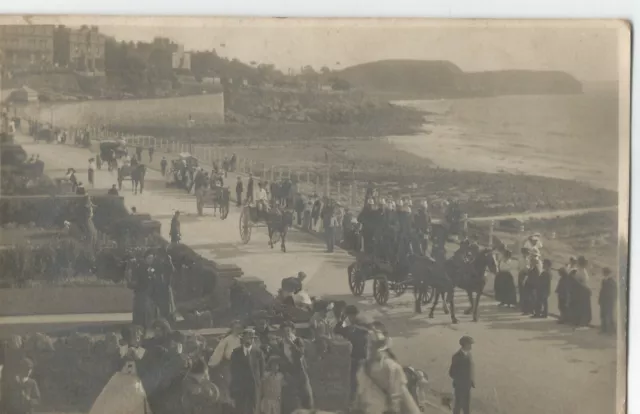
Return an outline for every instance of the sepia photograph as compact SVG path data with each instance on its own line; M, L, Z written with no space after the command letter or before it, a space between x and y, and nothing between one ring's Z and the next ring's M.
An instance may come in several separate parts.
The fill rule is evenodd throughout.
M313 414L472 414L615 414L625 412L626 396L630 151L631 26L620 20L476 20L85 16L5 16L0 16L0 414Z

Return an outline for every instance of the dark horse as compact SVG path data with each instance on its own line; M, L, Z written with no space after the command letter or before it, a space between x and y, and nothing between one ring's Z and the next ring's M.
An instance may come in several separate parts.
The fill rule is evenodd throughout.
M145 176L146 172L146 166L143 164L139 164L132 168L134 169L131 172L131 178L134 195L138 193L138 186L141 194L143 193Z
M273 249L274 245L279 240L274 236L279 236L281 243L281 251L286 253L286 236L289 228L293 223L293 215L292 211L283 209L278 206L274 206L267 213L266 223L267 225L269 240L268 244Z
M470 302L470 307L463 313L467 314L473 314L473 321L478 322L478 310L480 299L486 284L486 278L485 273L487 269L493 273L497 273L497 266L492 249L484 249L479 252L468 262L463 261L461 257L456 255L443 263L437 263L433 259L420 257L414 258L411 271L412 275L418 275L419 285L418 292L428 286L432 286L435 291L434 301L429 314L430 319L434 317L434 311L441 296L449 304L452 324L458 322L455 314L454 293L456 287L466 291ZM421 313L421 296L416 294L416 312ZM444 309L446 314L446 303Z

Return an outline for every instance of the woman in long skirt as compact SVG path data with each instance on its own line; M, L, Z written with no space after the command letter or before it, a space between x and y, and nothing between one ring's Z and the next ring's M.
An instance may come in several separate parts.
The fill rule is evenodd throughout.
M499 306L512 306L516 307L518 303L517 298L516 288L513 275L510 269L511 257L511 252L507 250L501 255L503 256L499 259L498 268L499 270L496 275L494 282L495 299L499 302Z

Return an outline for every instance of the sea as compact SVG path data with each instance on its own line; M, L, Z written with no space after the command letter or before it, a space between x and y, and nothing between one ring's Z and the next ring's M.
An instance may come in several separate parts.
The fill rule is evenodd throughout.
M407 106L425 111L425 122L420 132L411 136L393 136L387 138L399 148L428 159L437 166L454 169L489 172L503 172L551 177L582 181L596 187L618 190L619 127L617 90L601 89L577 95L539 95L409 101L395 101L394 104Z

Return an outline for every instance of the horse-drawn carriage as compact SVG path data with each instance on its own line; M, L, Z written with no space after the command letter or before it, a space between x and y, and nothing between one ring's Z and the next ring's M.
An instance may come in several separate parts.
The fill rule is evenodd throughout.
M198 159L189 153L180 153L176 159L172 160L166 176L166 185L167 187L175 185L181 186L187 189L191 187L191 182L194 177L195 171L198 167L199 163Z
M378 304L385 305L388 301L391 290L398 296L404 294L408 288L412 288L422 304L427 304L433 299L434 289L430 286L426 286L426 288L418 289L417 284L413 276L410 272L410 266L382 260L371 254L359 252L355 253L356 261L348 267L348 281L350 290L354 296L358 296L362 295L365 285L368 280L373 280L373 292L374 298Z
M140 193L142 194L144 187L144 180L146 173L146 166L143 164L137 164L133 165L129 164L128 165L124 165L118 168L117 173L117 177L119 189L122 190L122 185L123 181L127 178L131 178L132 188L132 192L137 193L139 188Z
M241 239L245 245L250 241L251 237L252 228L261 226L261 222L267 227L269 240L269 245L272 249L276 243L281 242L281 248L282 252L286 252L286 236L289 228L293 223L293 211L275 205L264 211L259 211L258 205L251 204L247 204L242 207L239 222L239 230Z
M202 215L204 208L214 208L214 217L216 209L219 209L220 213L220 218L224 220L227 218L229 212L230 198L230 192L228 187L216 186L211 187L207 186L204 186L196 191L196 200L198 215Z
M116 161L127 154L126 146L123 142L119 141L113 141L104 141L100 142L100 149L99 153L102 161L107 163L110 172L115 166Z

